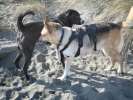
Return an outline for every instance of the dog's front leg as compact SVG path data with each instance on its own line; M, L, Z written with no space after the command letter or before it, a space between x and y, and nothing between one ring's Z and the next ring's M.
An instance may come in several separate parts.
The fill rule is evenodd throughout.
M56 51L56 58L60 60L61 60L61 55L59 50L57 48Z
M64 80L65 80L69 73L70 73L70 69L72 58L67 57L65 58L64 59L64 64L65 68L62 76L57 79Z

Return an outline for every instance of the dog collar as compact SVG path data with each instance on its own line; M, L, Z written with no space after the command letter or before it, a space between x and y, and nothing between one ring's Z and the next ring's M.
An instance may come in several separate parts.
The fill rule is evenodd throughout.
M64 29L62 27L61 32L61 34L62 32L59 42L57 46L57 50L58 49L63 39L64 35Z
M57 21L63 26L65 26L63 22L60 20Z
M53 21L58 23L61 24L63 26L65 26L63 22L58 18L57 18Z

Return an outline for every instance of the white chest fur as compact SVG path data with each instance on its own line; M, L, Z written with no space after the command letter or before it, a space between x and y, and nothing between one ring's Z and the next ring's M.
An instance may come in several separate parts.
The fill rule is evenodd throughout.
M63 51L64 56L67 56L74 57L78 49L78 43L75 39L74 41L72 41L68 47Z

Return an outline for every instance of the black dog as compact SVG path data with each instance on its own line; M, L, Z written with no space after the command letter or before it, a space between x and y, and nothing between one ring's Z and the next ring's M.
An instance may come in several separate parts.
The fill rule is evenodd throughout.
M16 67L19 68L20 68L19 63L22 57L24 57L24 63L22 69L23 67L23 71L26 77L26 79L29 79L28 73L27 72L29 64L30 64L33 51L35 44L39 38L41 34L41 31L43 27L43 22L32 22L24 25L22 21L25 16L31 14L29 15L34 15L34 12L32 11L28 11L23 14L20 14L17 21L17 25L20 32L21 33L17 36L18 44L18 48L19 52L16 57L14 62ZM80 14L76 11L72 9L70 9L65 12L61 14L57 17L58 18L52 21L60 23L63 27L64 26L72 27L73 24L76 24L81 25L83 22L80 17Z

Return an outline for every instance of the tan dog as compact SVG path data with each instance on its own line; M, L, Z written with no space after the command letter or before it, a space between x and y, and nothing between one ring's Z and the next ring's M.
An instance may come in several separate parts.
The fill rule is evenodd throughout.
M124 66L123 65L123 61L121 53L122 48L124 43L123 36L121 30L123 26L122 23L118 24L108 23L100 23L87 25L83 25L77 30L67 27L63 27L58 23L48 21L48 18L46 17L44 22L44 26L42 31L41 34L43 39L57 46L57 49L59 53L60 59L63 65L64 67L65 65L65 69L63 75L58 79L64 80L68 74L69 70L70 72L70 68L71 62L74 57L87 55L88 54L93 52L91 51L95 51L102 50L106 56L109 56L111 63L112 61L112 66L114 66L116 62L117 63L119 64L117 71L119 73L123 73L123 67L126 67Z

